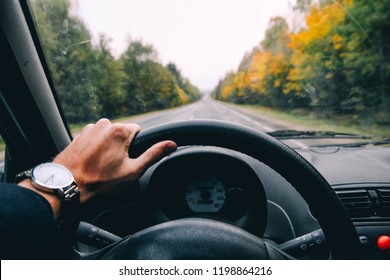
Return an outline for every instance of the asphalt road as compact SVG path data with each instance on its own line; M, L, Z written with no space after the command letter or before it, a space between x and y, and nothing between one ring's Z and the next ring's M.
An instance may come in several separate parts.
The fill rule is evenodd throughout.
M256 112L222 102L216 101L212 99L208 96L204 96L202 100L188 105L176 108L149 113L129 118L122 122L127 123L137 123L144 129L163 123L185 120L200 119L211 119L228 121L251 127L259 131L266 132L283 129L311 130L315 130L315 128L306 127L289 122L276 119L261 114L261 112ZM294 148L306 148L311 145L319 144L318 140L288 140L284 142ZM322 144L328 143L330 144L335 143L336 139L320 139ZM3 168L2 163L4 156L4 152L0 150L0 170ZM352 142L351 139L347 139L346 142Z
M127 119L124 123L137 123L144 129L160 124L164 123L184 120L201 119L211 119L228 121L244 125L260 131L267 132L280 129L302 129L300 128L294 127L290 124L256 114L235 107L226 103L213 100L208 96L204 96L202 100L188 105L172 109L149 113ZM294 140L290 140L285 142L294 147L307 147L307 144ZM4 153L0 150L0 170L1 168L1 162L3 161Z
M210 119L228 121L251 127L259 131L266 132L282 129L303 129L305 128L295 126L284 121L284 122L251 112L244 109L240 109L228 104L214 100L207 96L205 96L202 100L182 107L161 111L140 116L124 121L127 122L134 122L139 124L144 129L163 123L185 120L200 119ZM298 147L303 148L307 147L308 143L304 143L296 140L289 140L285 142L294 147Z

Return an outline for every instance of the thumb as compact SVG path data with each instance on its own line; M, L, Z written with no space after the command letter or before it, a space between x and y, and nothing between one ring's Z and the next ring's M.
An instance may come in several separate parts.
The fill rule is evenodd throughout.
M159 161L164 157L175 151L177 147L176 143L168 140L169 141L163 141L156 144L151 147L142 154L136 159L131 159L131 167L134 171L133 173L137 174L139 178L150 166Z

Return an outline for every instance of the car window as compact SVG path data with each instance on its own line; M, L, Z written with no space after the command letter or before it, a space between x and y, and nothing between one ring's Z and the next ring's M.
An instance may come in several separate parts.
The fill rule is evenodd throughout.
M67 120L75 134L83 124L105 117L118 121L135 121L146 127L169 121L211 118L237 122L265 132L280 130L312 130L331 131L370 136L375 140L390 138L390 70L389 25L390 1L344 0L296 0L254 1L250 0L228 1L139 1L35 0L31 1L31 10L54 84ZM312 145L314 140L307 145L300 140L288 144L298 147ZM330 137L322 134L316 140ZM352 142L344 139L336 143Z

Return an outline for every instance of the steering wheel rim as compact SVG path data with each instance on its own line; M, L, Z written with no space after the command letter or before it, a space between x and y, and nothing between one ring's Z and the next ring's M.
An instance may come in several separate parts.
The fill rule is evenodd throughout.
M362 259L363 255L358 235L354 226L348 214L335 193L328 183L318 171L306 160L294 150L276 139L262 132L257 131L245 126L222 121L210 120L191 120L164 124L143 130L136 136L129 149L129 157L136 157L143 153L147 148L160 141L167 140L173 140L179 146L201 145L216 146L233 150L249 155L269 166L281 175L297 190L307 203L313 216L317 219L325 234L333 259Z

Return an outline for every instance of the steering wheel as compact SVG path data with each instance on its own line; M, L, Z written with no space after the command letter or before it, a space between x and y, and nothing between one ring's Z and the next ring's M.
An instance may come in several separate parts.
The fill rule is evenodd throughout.
M130 157L136 157L143 153L150 146L162 140L174 140L178 146L199 145L216 146L234 150L251 156L272 168L290 182L305 200L322 228L328 243L332 259L363 259L360 242L355 228L346 211L333 190L328 183L312 165L291 148L270 136L247 127L227 122L208 120L192 120L165 124L141 131L134 140L130 149ZM291 257L257 237L243 230L227 224L211 220L196 218L188 218L165 223L148 228L126 238L106 253L106 258L151 259L287 259Z

